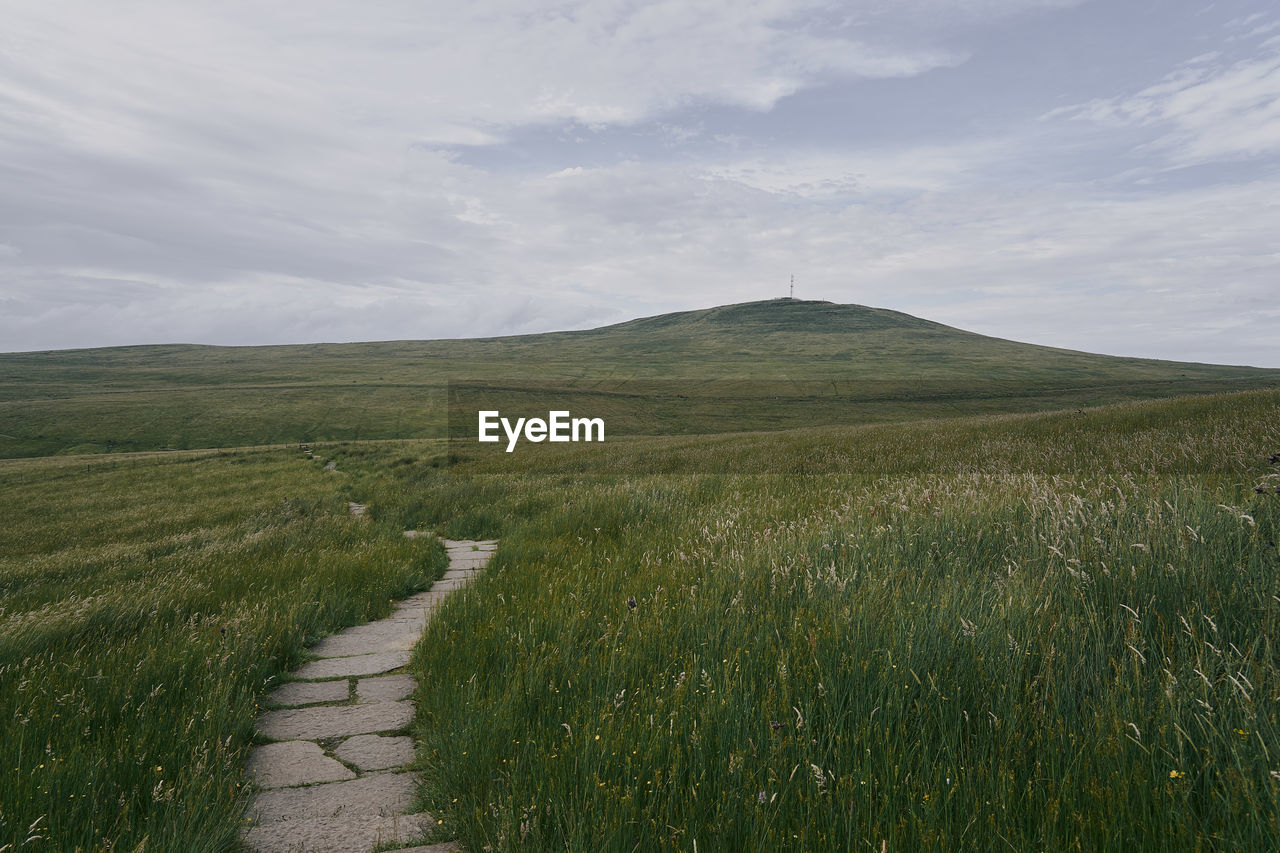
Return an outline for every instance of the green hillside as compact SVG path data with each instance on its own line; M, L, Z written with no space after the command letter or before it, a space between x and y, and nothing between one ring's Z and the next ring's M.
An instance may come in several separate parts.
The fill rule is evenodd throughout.
M0 456L227 446L303 441L436 437L446 434L445 388L449 381L463 381L517 405L577 407L608 418L612 434L690 433L1062 408L1184 394L1280 385L1280 371L1104 356L990 338L888 310L815 301L772 300L656 316L592 330L494 338L256 347L172 345L0 354Z

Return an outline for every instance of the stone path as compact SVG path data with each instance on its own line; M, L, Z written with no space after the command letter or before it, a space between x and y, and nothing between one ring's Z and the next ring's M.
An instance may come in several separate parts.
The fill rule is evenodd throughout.
M245 767L258 789L250 805L248 827L242 837L244 849L253 853L361 853L415 842L434 821L428 813L409 814L419 780L406 769L414 757L413 739L401 733L413 720L415 679L403 670L431 612L448 593L467 583L488 561L497 543L444 540L450 559L448 572L431 589L399 602L386 619L350 628L322 640L309 650L319 657L292 673L293 678L266 697L273 707L258 719L258 733L274 741L254 748ZM451 853L459 848L453 843L410 847L402 853Z

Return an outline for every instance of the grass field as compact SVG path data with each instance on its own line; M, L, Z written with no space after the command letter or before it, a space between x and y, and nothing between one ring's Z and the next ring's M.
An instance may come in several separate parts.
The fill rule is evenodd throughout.
M549 448L438 467L439 445L350 446L338 451L356 494L388 523L503 538L489 573L438 613L412 664L424 684L418 731L430 805L469 849L698 850L1260 850L1280 848L1280 563L1276 551L1280 474L1280 393L1251 393L1122 405L1098 410L777 433Z
M1079 407L1164 396L1280 386L1280 371L1109 357L988 338L895 312L853 305L779 300L658 316L594 330L503 338L264 347L151 346L0 355L0 457L254 445L290 442L441 437L446 434L445 384L455 380L527 392L536 381L538 406L589 407L608 419L613 435L717 432Z
M0 474L0 716L1 720L0 850L231 851L248 796L240 773L259 697L324 633L384 614L390 600L424 587L444 569L441 548L399 535L406 527L503 541L488 573L438 611L412 661L423 690L417 725L426 806L472 850L1280 850L1280 558L1280 392L1275 371L1111 358L988 339L892 312L823 303L768 302L651 318L593 331L486 340L232 349L172 346L0 355L0 457ZM457 438L468 433L478 400L530 415L560 406L610 423L604 445L523 445L513 454ZM324 440L337 472L292 448L84 454ZM371 505L363 519L347 514L348 499Z
M0 464L0 492L13 514L0 542L0 710L11 783L0 788L0 847L69 850L224 850L232 847L247 795L239 775L258 695L301 656L305 641L384 611L388 600L422 586L441 569L439 551L398 535L404 527L434 528L451 536L502 536L491 570L437 614L412 663L423 684L418 726L427 804L470 849L841 849L1258 850L1280 845L1280 679L1275 650L1280 590L1276 551L1280 474L1280 392L1248 392L1073 411L677 438L644 437L592 446L535 446L443 464L446 442L357 442L320 450L340 465L330 473L295 449L13 460ZM345 514L347 498L372 503L367 521Z
M0 759L5 762L0 790L0 850L123 851L219 851L233 849L248 794L240 775L260 693L277 677L302 659L304 643L330 631L384 614L391 600L424 587L443 571L443 551L428 540L407 540L397 531L349 516L343 494L347 478L292 450L22 460L0 463L0 502L7 510L0 537Z

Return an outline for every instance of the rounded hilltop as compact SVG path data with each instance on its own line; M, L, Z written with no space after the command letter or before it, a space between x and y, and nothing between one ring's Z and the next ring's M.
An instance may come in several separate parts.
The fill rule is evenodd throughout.
M822 300L805 300L782 297L773 299L732 304L703 309L671 313L628 321L597 329L592 332L617 332L666 329L731 328L756 331L802 331L846 332L899 329L944 329L948 327L899 312L855 304L843 304Z

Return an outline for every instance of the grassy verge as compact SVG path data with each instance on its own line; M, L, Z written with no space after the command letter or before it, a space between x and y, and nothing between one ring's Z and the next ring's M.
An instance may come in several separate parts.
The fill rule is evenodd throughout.
M1267 460L1280 449L1280 394L1259 392L1056 414L547 449L441 468L427 447L352 448L349 464L366 472L352 485L391 517L461 535L502 535L503 545L487 573L433 618L413 659L418 678L434 687L419 704L419 735L431 806L470 849L670 850L987 850L1256 850L1280 848L1280 660L1279 469Z
M16 461L0 465L0 500L8 516L0 531L0 750L5 782L0 787L0 850L232 850L248 793L240 775L256 709L255 700L277 675L300 662L305 643L347 624L381 616L393 599L423 588L443 570L443 554L432 542L406 539L395 529L348 516L344 494L345 476L289 451L205 455Z

